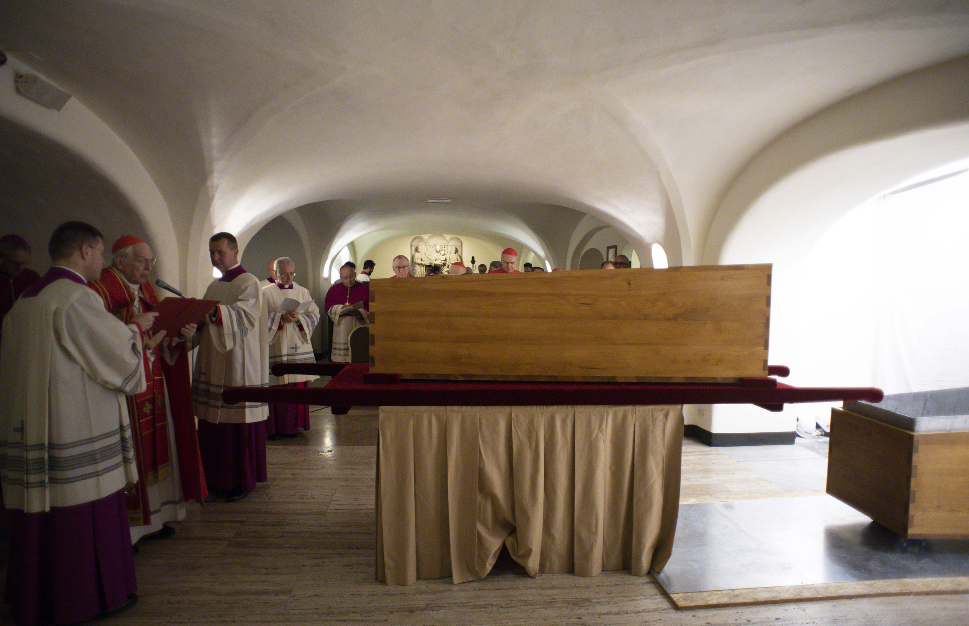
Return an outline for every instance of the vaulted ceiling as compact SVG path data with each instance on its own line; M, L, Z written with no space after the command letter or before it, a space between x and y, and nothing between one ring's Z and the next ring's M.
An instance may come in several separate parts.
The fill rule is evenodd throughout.
M875 88L945 63L955 63L957 81L969 74L969 2L819 0L814 2L765 0L654 2L593 0L324 2L313 0L183 2L171 0L11 0L0 4L0 48L23 67L37 72L68 92L128 145L164 198L180 250L195 250L214 229L250 233L277 215L295 210L315 241L328 250L372 231L453 218L469 230L526 233L551 248L561 247L561 215L590 214L619 230L643 254L650 242L662 242L675 264L715 259L725 231L740 218L723 209L751 185L766 190L772 181L749 182L792 154L785 150L761 164L773 147L829 111L854 101ZM20 170L47 167L37 151L4 150L0 156L21 161ZM463 210L446 214L424 201L433 197L453 198ZM21 141L22 131L0 123L2 142ZM935 126L969 120L957 102L954 113ZM855 111L853 119L864 126L867 113ZM910 91L935 98L916 83Z

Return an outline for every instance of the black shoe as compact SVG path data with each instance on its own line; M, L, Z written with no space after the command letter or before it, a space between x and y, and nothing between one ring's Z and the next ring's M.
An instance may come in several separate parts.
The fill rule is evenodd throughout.
M154 533L145 536L140 539L138 543L151 540L168 538L176 534L176 530L172 527L164 524L161 529ZM137 544L132 548L138 548Z
M266 439L270 441L275 441L279 439L279 435L277 434L266 434Z
M165 525L157 532L149 536L154 539L164 539L169 538L175 535L177 531L173 527Z
M241 486L229 490L225 496L225 501L228 503L236 502L243 499L248 496L250 492L246 490Z
M130 594L126 602L115 609L110 611L105 611L85 623L87 623L99 621L116 615L130 608L137 602L138 598L137 594Z

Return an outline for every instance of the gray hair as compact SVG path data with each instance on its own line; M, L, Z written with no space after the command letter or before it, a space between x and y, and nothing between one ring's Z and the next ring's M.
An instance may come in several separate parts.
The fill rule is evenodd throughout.
M295 264L291 258L287 257L280 257L275 260L274 267L275 271L279 272L281 266L286 265L293 265L295 268Z
M120 249L113 253L113 260L120 258L130 258L132 255L134 246L138 244L133 244L133 245Z

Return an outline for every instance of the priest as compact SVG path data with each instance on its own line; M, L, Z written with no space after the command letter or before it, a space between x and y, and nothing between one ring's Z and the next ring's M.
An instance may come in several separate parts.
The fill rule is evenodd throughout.
M320 318L319 309L308 290L295 282L296 271L294 262L289 257L281 257L275 261L276 283L263 289L268 317L268 331L270 372L269 381L270 385L301 389L317 376L287 374L279 377L272 375L271 366L277 363L316 363L311 338ZM266 423L267 438L275 439L281 436L296 437L300 429L310 430L308 405L275 403L269 405L269 418Z
M357 282L369 282L371 278L372 273L375 268L375 261L368 259L364 263L361 271L357 277Z
M158 313L148 312L133 317L127 325L110 314L86 282L98 279L103 263L104 245L101 231L83 222L65 222L54 231L48 244L52 266L45 276L24 292L5 319L3 329L8 339L0 351L0 368L15 375L0 376L0 478L5 506L11 513L10 550L5 597L15 623L22 626L49 619L58 624L86 621L122 609L135 601L136 582L124 487L137 481L132 434L125 395L144 391L143 334L150 329ZM150 343L162 341L163 330L151 336Z
M349 337L352 330L360 326L369 325L369 285L356 281L354 268L348 263L340 268L340 282L333 285L328 291L325 297L325 311L334 324L331 342L331 362L350 362Z
M146 390L126 398L131 419L139 481L126 493L132 544L149 535L170 536L175 530L165 523L183 519L186 513L185 500L203 501L208 494L201 465L191 394L189 364L186 343L195 334L196 324L190 324L181 329L180 336L166 339L161 345L150 347L146 342L143 359L146 376ZM156 309L160 300L149 277L156 260L149 245L137 236L125 235L112 244L113 260L90 285L103 301L106 309L125 324L138 315Z
M276 259L269 260L267 272L269 277L260 281L260 286L263 288L275 284L277 280L277 273L275 267L276 263Z
M0 238L0 325L14 303L27 288L39 280L40 276L27 266L30 260L31 248L29 244L24 238L14 234L8 234Z
M223 274L210 284L203 299L220 301L216 310L205 319L195 337L198 347L192 386L193 399L198 420L198 438L207 485L211 491L222 492L227 502L235 502L247 496L259 482L267 482L265 422L269 412L267 403L223 404L221 391L230 386L266 386L268 382L268 338L264 300L258 278L246 271L239 262L240 253L236 239L231 233L221 232L210 237L209 248L212 265Z
M515 268L517 261L517 251L512 248L506 248L501 255L500 267L487 273L521 273Z
M410 263L407 257L403 255L398 255L393 258L392 262L393 278L407 278L412 277Z

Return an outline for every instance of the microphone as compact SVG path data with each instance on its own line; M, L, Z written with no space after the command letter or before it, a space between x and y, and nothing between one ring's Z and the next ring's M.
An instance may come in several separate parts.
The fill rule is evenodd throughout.
M161 279L160 278L155 280L155 285L172 293L176 295L184 298L185 296L180 292L176 289Z

